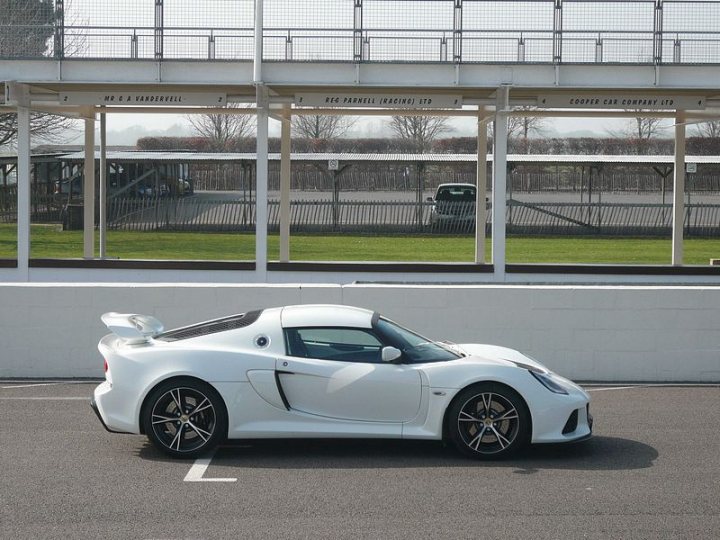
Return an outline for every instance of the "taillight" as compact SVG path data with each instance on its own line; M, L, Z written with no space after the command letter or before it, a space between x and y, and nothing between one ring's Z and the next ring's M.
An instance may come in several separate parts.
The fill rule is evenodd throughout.
M107 373L108 369L108 363L106 359L104 359L104 372Z

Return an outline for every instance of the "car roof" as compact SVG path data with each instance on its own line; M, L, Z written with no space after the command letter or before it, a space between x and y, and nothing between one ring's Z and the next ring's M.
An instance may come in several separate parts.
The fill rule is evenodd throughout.
M281 325L285 328L310 327L349 327L372 328L373 311L357 307L338 305L320 305L303 305L287 306L282 309L281 318Z
M438 189L450 187L450 188L454 187L466 189L467 188L471 188L475 189L476 186L474 184L466 183L444 183L439 185L438 184Z

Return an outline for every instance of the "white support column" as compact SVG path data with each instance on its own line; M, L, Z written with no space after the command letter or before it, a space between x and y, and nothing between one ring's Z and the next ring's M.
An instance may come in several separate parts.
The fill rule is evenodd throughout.
M267 281L267 256L268 230L267 226L268 216L268 126L269 116L267 90L264 86L258 85L257 90L257 114L256 171L256 255L255 259L257 282L263 282Z
M84 170L83 203L84 208L83 217L83 257L87 259L92 259L94 255L95 187L95 154L94 150L95 142L95 132L94 109L87 109L85 113L84 127L85 131L84 144Z
M684 227L685 205L684 199L685 193L685 159L686 141L685 137L686 133L685 116L684 112L678 111L676 115L675 134L674 163L673 219L672 226L672 266L681 266L683 263L683 237Z
M263 44L263 0L255 0L255 21L254 32L255 36L254 47L254 64L253 69L254 77L254 83L258 84L262 83L262 66Z
M483 107L478 109L477 160L477 178L476 201L475 251L475 263L482 264L486 263L485 254L485 234L487 211L486 199L487 193L487 109Z
M107 205L107 175L106 152L106 113L100 113L100 146L99 199L99 257L102 259L106 258L106 245L107 215L106 211Z
M289 262L290 252L289 246L290 206L291 161L291 110L289 105L283 106L283 116L281 130L281 157L280 180L280 247L279 258L280 262Z
M506 258L505 254L506 230L506 187L507 165L507 114L509 106L509 86L502 86L497 89L494 131L493 172L492 207L492 257L494 268L494 276L496 281L505 281L505 268Z
M19 280L25 281L29 280L30 234L30 224L31 206L30 202L31 182L31 147L30 124L30 112L28 107L18 106L17 110L18 130L17 148L18 152L17 173L17 266Z

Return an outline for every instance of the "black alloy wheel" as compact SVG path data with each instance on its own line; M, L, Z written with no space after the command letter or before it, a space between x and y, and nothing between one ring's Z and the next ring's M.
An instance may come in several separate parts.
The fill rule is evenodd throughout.
M151 393L144 408L142 421L145 432L151 442L163 452L174 457L192 458L202 454L216 447L227 434L227 417L222 400L216 391L208 385L194 380L174 380L160 385Z
M461 391L450 406L446 418L448 435L459 451L468 456L479 459L494 459L508 456L529 442L530 436L530 415L524 402L518 393L506 386L494 383L480 383Z

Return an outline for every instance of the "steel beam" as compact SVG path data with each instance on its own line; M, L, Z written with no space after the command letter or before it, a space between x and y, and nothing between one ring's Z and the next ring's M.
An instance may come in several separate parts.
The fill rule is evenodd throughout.
M268 207L268 134L269 112L267 101L267 89L260 84L257 88L257 102L258 106L257 113L256 166L256 207L255 211L256 221L256 254L255 258L256 270L256 278L258 282L265 282L267 278Z
M486 263L485 254L485 243L487 208L486 202L487 194L487 126L488 122L493 117L489 116L486 108L478 108L478 119L477 148L477 175L476 198L475 241L475 262L481 264Z
M84 150L85 154L84 161L83 207L83 257L86 259L94 259L95 200L95 153L94 149L95 145L95 121L86 118L84 122ZM91 114L89 110L87 114Z
M30 234L30 219L31 205L30 201L31 185L31 146L30 123L30 110L25 106L17 106L18 121L17 144L18 157L17 172L17 265L19 280L24 281L29 280Z
M507 118L509 91L509 86L502 86L497 89L494 130L493 173L492 208L492 257L494 268L494 276L496 281L505 281L505 272L506 212L507 142Z
M263 82L263 69L262 65L263 57L263 0L255 0L254 8L255 10L254 33L255 37L254 47L253 70L253 84L259 84Z
M290 204L291 164L291 113L290 106L288 105L284 108L281 126L281 154L280 177L280 247L279 258L280 262L289 262L290 252L289 246Z
M100 113L100 151L99 174L99 257L102 259L106 258L106 244L107 222L107 174L106 151L106 112Z
M672 266L681 266L683 263L683 241L685 206L684 195L685 197L685 166L686 134L685 117L683 112L677 111L675 130L674 165L673 217L672 228Z

